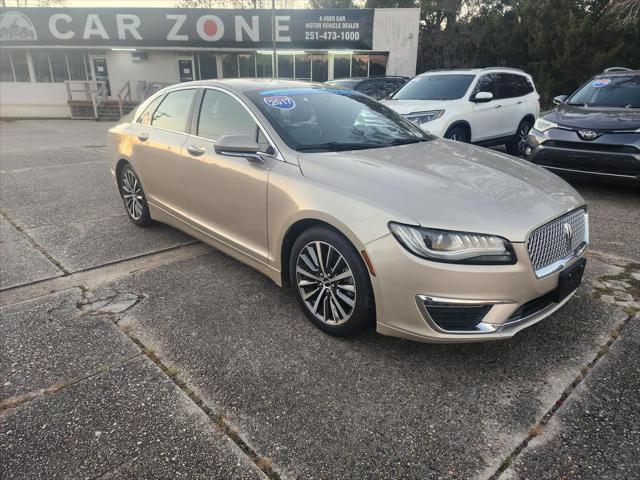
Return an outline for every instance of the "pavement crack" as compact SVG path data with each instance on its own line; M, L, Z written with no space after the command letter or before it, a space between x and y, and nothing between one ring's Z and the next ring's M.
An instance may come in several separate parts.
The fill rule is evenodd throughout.
M600 346L594 358L578 372L573 381L565 389L553 405L529 431L526 437L521 441L487 480L498 480L502 475L516 459L528 446L531 441L543 432L544 428L573 393L595 367L609 351L614 342L618 339L624 328L632 319L637 318L636 314L640 311L640 264L618 260L618 266L622 268L619 273L603 276L594 281L594 296L605 302L622 309L626 315L610 333L606 342Z
M55 384L45 388L23 394L10 397L0 401L0 414L7 410L9 410L42 397L57 393L113 369L142 356L142 353L137 353L117 362L106 365L84 376L67 382Z
M69 275L70 271L66 268L57 260L42 246L21 227L5 209L0 207L0 215L18 232L23 236L32 247L40 253L59 270L65 275Z

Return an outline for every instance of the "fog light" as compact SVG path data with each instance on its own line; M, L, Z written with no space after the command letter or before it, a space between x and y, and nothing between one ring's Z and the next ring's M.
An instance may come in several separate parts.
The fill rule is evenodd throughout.
M530 155L532 151L531 147L526 147L525 152L526 155Z

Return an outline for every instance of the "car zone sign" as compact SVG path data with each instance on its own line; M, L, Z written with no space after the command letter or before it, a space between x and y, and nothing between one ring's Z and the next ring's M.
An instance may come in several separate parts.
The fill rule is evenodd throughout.
M279 48L338 48L371 49L374 11L369 9L275 10L274 14L269 10L158 9L154 8L126 9L111 8L3 8L0 12L0 45L39 45L157 47L204 47L247 48L268 47L272 46L272 31Z

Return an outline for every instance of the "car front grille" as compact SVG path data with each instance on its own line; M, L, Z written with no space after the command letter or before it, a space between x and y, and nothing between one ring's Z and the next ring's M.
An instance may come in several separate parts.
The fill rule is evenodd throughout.
M531 233L527 241L527 248L532 265L538 278L553 272L555 264L574 256L582 250L588 241L588 224L586 211L581 208L560 217L540 227Z

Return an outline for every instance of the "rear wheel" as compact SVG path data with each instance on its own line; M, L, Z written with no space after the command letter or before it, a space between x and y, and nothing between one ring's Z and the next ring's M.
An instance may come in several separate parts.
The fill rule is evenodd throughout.
M372 323L375 313L374 300L367 269L360 255L346 239L336 232L326 227L313 227L300 235L293 245L289 264L290 280L295 289L297 299L303 311L314 324L326 333L336 336L347 336L357 333Z
M471 142L469 136L467 129L462 126L458 125L449 128L445 134L444 138L452 140L467 143Z
M118 183L121 197L130 220L138 226L147 226L152 223L146 198L140 180L130 164L126 163L119 171Z
M506 148L508 153L514 156L523 156L525 152L527 141L528 134L534 124L529 119L523 119L520 123L513 139L506 143Z

